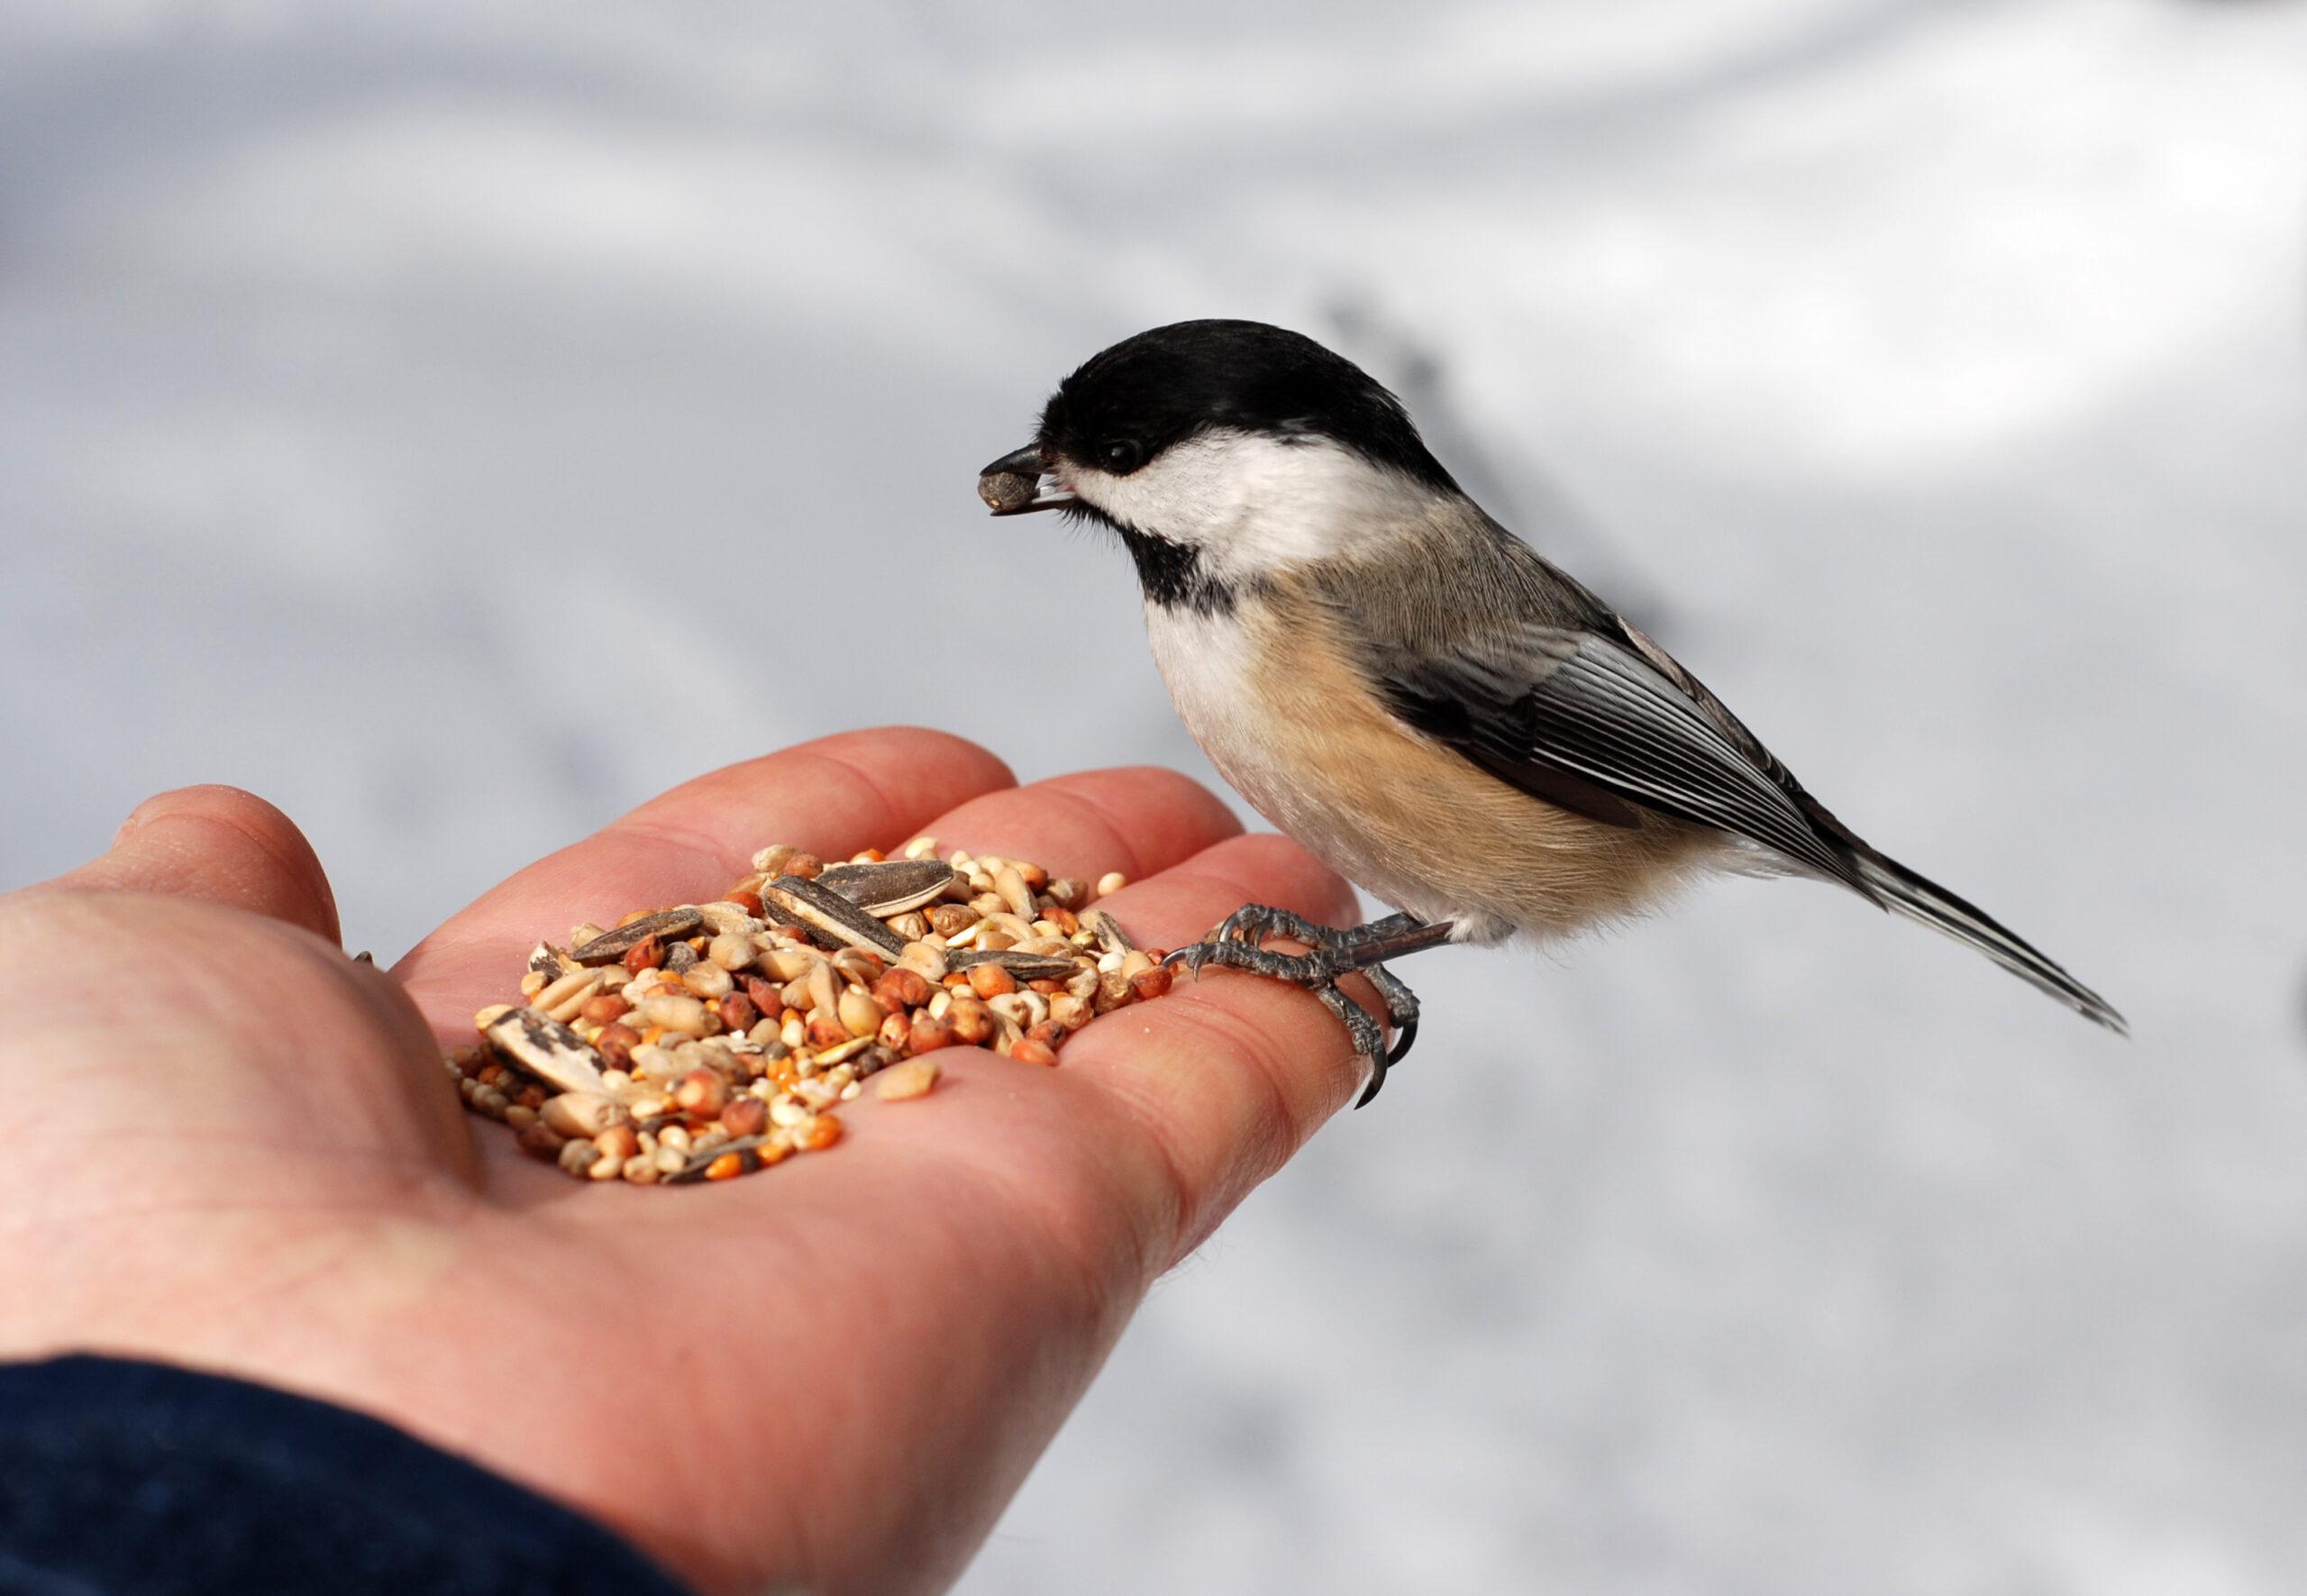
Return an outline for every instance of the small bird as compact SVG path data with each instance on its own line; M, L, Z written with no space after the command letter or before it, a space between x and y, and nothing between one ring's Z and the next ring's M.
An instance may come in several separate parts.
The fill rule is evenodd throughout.
M1416 1036L1418 1003L1384 961L1450 942L1493 944L1518 934L1549 939L1640 912L1690 879L1719 871L1819 878L1963 943L2103 1026L2128 1035L2124 1019L2097 994L1984 912L1883 855L1834 817L1700 680L1632 624L1485 514L1428 451L1400 400L1350 361L1297 333L1243 320L1195 320L1156 328L1103 350L1066 378L1045 405L1035 442L985 468L979 491L998 515L1054 508L1111 529L1135 560L1154 660L1178 712L1215 767L1264 817L1398 913L1349 930L1320 926L1271 906L1247 905L1170 962L1237 968L1305 985L1337 1015L1371 1065L1366 1104ZM1355 971L1366 975L1398 1033L1391 1053L1377 1021L1336 984ZM1309 950L1290 954L1263 945L1278 934Z

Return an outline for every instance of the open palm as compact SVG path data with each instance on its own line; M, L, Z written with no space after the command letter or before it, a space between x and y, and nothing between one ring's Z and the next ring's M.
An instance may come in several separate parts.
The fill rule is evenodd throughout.
M890 729L830 737L696 780L497 885L426 938L388 976L342 956L327 881L296 829L270 807L226 789L191 789L150 801L96 863L0 904L0 1047L35 1065L45 1128L0 1165L2 1356L89 1348L224 1371L368 1410L591 1513L707 1590L792 1582L831 1591L932 1589L954 1575L1083 1390L1144 1291L1360 1084L1345 1032L1311 998L1266 980L1217 973L1096 1021L1050 1071L971 1049L940 1054L946 1078L926 1102L849 1104L842 1145L749 1179L675 1190L576 1184L461 1113L438 1051L470 1037L472 1011L506 996L533 941L579 922L721 894L761 843L787 840L832 858L922 834L1088 879L1118 868L1133 883L1107 902L1142 943L1174 947L1252 899L1336 923L1353 907L1345 886L1284 838L1243 835L1221 803L1185 778L1154 769L1081 773L1019 789L992 755L938 733Z

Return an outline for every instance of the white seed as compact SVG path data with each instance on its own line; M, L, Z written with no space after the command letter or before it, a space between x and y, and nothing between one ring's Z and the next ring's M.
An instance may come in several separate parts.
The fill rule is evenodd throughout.
M904 1061L881 1072L875 1078L874 1090L876 1096L884 1100L899 1100L920 1097L931 1090L942 1072L933 1058L926 1055Z
M588 1140L616 1126L631 1123L630 1110L612 1098L599 1092L570 1092L549 1099L543 1108L543 1119L549 1128L566 1137L579 1137Z
M703 1036L712 1027L707 1007L696 998L684 994L660 993L643 999L637 1011L646 1025L662 1026L665 1030L692 1036Z
M1127 885L1127 878L1119 871L1111 871L1100 876L1095 884L1096 894L1099 897L1107 896L1119 891Z
M842 1024L853 1037L871 1037L877 1034L887 1013L870 994L857 988L850 988L840 994L836 1013Z
M810 973L808 980L809 1008L816 1014L827 1018L837 1018L842 987L830 962L824 962L816 966Z
M732 935L744 936L762 928L762 922L753 917L738 903L723 900L694 906L708 929L716 935Z
M532 1006L549 1012L564 1002L573 994L580 993L595 983L595 978L590 969L581 969L562 975L540 989L532 1000Z
M819 1052L812 1062L816 1071L829 1069L855 1056L873 1044L873 1034L868 1033Z
M996 889L1011 911L1025 921L1031 921L1035 912L1034 895L1018 871L1013 866L1005 863L994 875Z
M694 966L682 975L682 983L690 994L707 1001L717 1000L734 989L734 980L728 970L715 962L704 962Z
M812 949L798 947L773 949L764 953L760 959L761 967L780 982L789 982L807 975L812 967L823 962L823 956Z
M707 947L707 956L712 964L728 971L741 971L754 962L758 953L750 936L740 932L723 932L713 937Z
M907 943L897 962L898 967L907 969L920 975L934 986L942 982L948 971L948 961L941 949L920 940Z

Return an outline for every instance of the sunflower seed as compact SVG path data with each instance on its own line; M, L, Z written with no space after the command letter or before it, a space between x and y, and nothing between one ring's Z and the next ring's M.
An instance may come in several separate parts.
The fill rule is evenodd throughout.
M524 1070L563 1091L600 1091L603 1088L598 1053L566 1026L531 1008L511 1009L482 1027L482 1034L491 1046Z
M879 920L843 897L811 880L785 875L765 884L759 889L766 907L774 907L779 914L803 926L816 941L827 947L858 946L868 948L892 961L902 953L905 943Z
M1062 956L1021 953L1011 949L996 950L970 949L949 953L947 962L950 970L962 971L989 964L1006 970L1020 984L1036 980L1063 980L1072 975L1080 966L1074 959Z
M703 917L694 906L679 906L648 915L625 925L606 931L572 949L570 955L581 965L596 965L615 962L652 935L669 940L688 935L703 924Z
M1036 479L1012 472L989 472L980 477L978 490L982 500L996 513L1015 512L1031 502L1038 493L1038 483Z
M1125 954L1135 950L1135 946L1115 917L1104 909L1094 908L1081 916L1082 926L1094 932L1102 952Z
M817 879L817 883L836 892L876 917L889 917L925 906L937 898L955 877L953 868L940 859L898 859L877 863L849 863L828 866Z

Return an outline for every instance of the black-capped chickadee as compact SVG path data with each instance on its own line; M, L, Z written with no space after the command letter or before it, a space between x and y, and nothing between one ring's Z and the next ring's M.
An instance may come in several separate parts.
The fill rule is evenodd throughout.
M2127 1034L2124 1019L2103 999L1983 911L1885 857L1834 817L1701 682L1644 634L1483 513L1427 450L1399 400L1352 363L1298 333L1252 322L1206 319L1153 329L1103 351L1065 378L1045 406L1035 442L989 465L980 488L998 515L1057 507L1111 528L1135 561L1154 658L1177 709L1214 766L1270 821L1399 914L1343 932L1254 904L1172 960L1242 968L1308 985L1342 1018L1372 1067L1366 1103L1415 1036L1416 1002L1381 962L1446 942L1495 943L1518 932L1548 938L1641 910L1679 882L1714 871L1821 878L1960 941L2099 1024ZM1391 1056L1376 1021L1335 984L1355 970L1368 975L1399 1031ZM1261 945L1278 933L1312 950L1290 955Z

